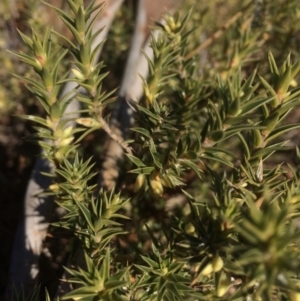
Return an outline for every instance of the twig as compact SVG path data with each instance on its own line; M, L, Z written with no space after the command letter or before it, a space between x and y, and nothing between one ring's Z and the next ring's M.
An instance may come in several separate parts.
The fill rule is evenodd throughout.
M190 52L190 53L186 55L184 59L187 60L191 59L192 57L196 55L202 50L209 46L212 42L218 38L234 23L242 16L244 15L244 14L253 4L254 3L250 2L233 16L220 28L211 36L208 38L195 49Z
M127 143L124 143L124 139L120 136L113 132L112 130L103 118L102 117L97 120L101 123L102 127L102 128L109 136L112 139L125 150L128 154L132 154L132 150L128 145Z

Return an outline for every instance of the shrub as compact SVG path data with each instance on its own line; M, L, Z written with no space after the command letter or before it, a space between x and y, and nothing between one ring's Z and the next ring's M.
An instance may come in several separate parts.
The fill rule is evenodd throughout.
M288 53L290 40L277 31L296 32L300 26L286 20L299 15L298 1L290 1L278 17L274 12L284 1L265 2L263 7L247 5L219 30L201 44L198 37L201 31L209 35L211 28L204 28L208 23L195 7L191 9L189 0L180 12L165 16L162 22L157 24L150 43L153 51L153 59L144 54L148 61L149 76L143 79L143 95L140 100L121 98L126 108L132 111L134 122L130 127L130 140L127 140L125 131L109 120L113 91L104 89L105 69L103 61L94 64L97 47L94 51L91 44L96 37L92 32L93 21L100 6L85 6L82 0L68 1L71 13L55 8L73 35L73 41L47 29L42 37L33 30L31 37L21 33L21 37L30 50L30 54L15 53L21 60L33 68L39 79L22 78L45 110L45 117L30 115L20 117L36 122L35 132L31 138L43 148L42 156L52 164L52 171L46 174L51 180L51 184L46 191L65 212L62 218L53 225L67 229L72 238L70 264L65 268L67 281L74 286L60 300L246 300L299 300L300 290L298 275L300 261L298 219L300 203L298 178L300 153L286 138L286 134L300 127L299 123L290 123L289 115L299 103L300 90L297 84L300 62L295 59L298 48ZM120 146L125 155L123 160L119 157L115 169L120 171L110 184L100 188L98 183L106 183L104 171L100 171L102 182L95 176L95 158L86 159L82 143L89 134L103 129L113 142ZM66 116L67 106L74 97L81 102L80 117ZM70 78L58 71L62 62L71 53L73 65L70 70L76 78ZM64 83L76 81L76 88L61 97L59 93ZM205 47L222 33L222 37L207 54ZM85 264L79 265L76 247L82 251ZM59 47L53 35L58 35L68 47ZM294 156L295 162L288 161L285 156Z

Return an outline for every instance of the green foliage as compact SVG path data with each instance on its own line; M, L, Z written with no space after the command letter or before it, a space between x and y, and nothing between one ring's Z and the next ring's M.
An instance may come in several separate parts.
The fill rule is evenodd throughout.
M94 1L87 7L82 0L67 0L71 13L54 8L73 35L74 41L61 36L69 46L64 50L54 44L52 36L61 34L47 30L42 40L34 30L31 37L19 33L32 53L14 53L35 71L40 80L17 76L27 82L30 90L44 108L46 116L20 116L36 123L36 133L31 136L43 149L43 156L52 162L56 168L50 176L54 182L45 193L52 195L58 205L65 209L66 213L55 225L69 230L79 243L84 253L85 266L66 267L67 282L74 284L73 290L63 296L61 300L252 300L299 300L300 293L299 270L300 266L299 237L299 151L289 144L285 134L299 128L300 124L289 122L289 115L300 104L298 80L300 63L294 59L297 49L288 54L289 46L272 44L279 30L273 11L282 1L266 1L263 8L256 7L260 12L244 7L245 13L231 26L225 26L224 37L211 47L211 54L219 53L214 60L208 54L206 65L201 62L202 50L191 57L189 54L199 47L196 17L198 3L192 9L183 5L182 12L166 16L161 24L157 24L158 37L152 36L153 61L148 58L149 77L143 80L144 95L139 103L128 101L134 112L135 123L131 130L134 140L122 144L126 157L125 171L128 176L120 191L105 192L96 185L92 159L85 161L78 150L80 144L89 133L101 129L109 133L107 106L114 92L103 89L103 81L106 76L103 62L95 62L97 48L92 50L92 43L97 35L91 31L102 5L95 6ZM75 120L65 115L66 107L75 95L82 104L84 117L76 119L76 123L85 127L76 128L69 124ZM74 58L72 70L76 79L58 75L58 68L69 52ZM58 95L62 85L69 81L76 81L77 87L65 96ZM286 20L292 7L297 15L300 8L296 1L290 1L281 19ZM168 203L179 194L184 201L176 208L168 209ZM290 24L281 29L283 35L295 32L297 24ZM294 155L294 165L285 166L286 156ZM259 22L261 17L268 25L267 33ZM280 164L275 161L281 153ZM283 53L285 58L277 57Z
M128 281L128 267L118 271L114 271L114 275L111 275L110 268L111 270L110 249L108 248L105 255L102 258L97 265L87 256L85 256L86 263L87 267L87 271L80 269L79 271L68 269L66 269L73 278L70 278L68 281L81 284L83 286L65 295L61 300L67 300L71 299L80 300L92 300L96 299L101 300L128 300L125 297L127 281Z
M40 291L40 287L36 287L28 294L25 293L25 290L22 286L22 289L19 293L15 288L13 291L12 301L36 301L40 300L40 294L39 296ZM50 301L50 298L48 293L46 289L45 294L45 301Z

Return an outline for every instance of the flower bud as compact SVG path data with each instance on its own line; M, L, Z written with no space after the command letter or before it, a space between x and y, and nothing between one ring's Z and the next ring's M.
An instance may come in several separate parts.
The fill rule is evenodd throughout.
M160 180L160 179L159 175L157 171L155 171L150 175L149 182L151 189L152 193L153 191L154 196L162 196L163 192L163 186Z
M73 128L74 127L70 126L68 127L65 129L64 129L63 133L63 137L66 138L70 136L72 132Z
M70 138L66 138L62 140L61 141L59 144L60 147L63 147L69 145L74 139L74 137L68 137Z
M35 60L35 68L39 71L40 71L44 68L43 67L40 60L37 58Z
M51 184L49 187L49 189L53 191L54 192L58 192L59 190L59 185L55 183L56 184Z
M53 123L49 116L46 117L46 122L48 126L48 127L52 129L53 127Z
M195 232L195 228L192 223L189 223L185 225L184 228L185 232L189 234L193 234Z
M86 127L97 127L101 128L101 123L100 123L96 120L92 118L78 118L77 120L76 118L76 123L77 123Z
M225 279L221 281L220 282L218 286L217 291L217 293L216 291L218 297L221 297L225 295L225 294L228 290L231 282L229 281L227 280L229 279Z
M300 301L300 293L298 292L291 292L288 294L291 301Z
M61 149L57 151L56 151L54 155L55 159L59 161L63 160L64 159L64 155L62 150Z
M213 266L211 262L207 264L201 272L201 275L206 276L210 275L213 271Z
M150 105L153 103L154 96L153 95L150 91L148 86L145 86L144 89L145 96L147 100Z
M171 33L172 31L170 27L168 27L170 26L166 24L162 26L164 27L164 29L167 33Z
M74 75L76 79L83 80L85 80L85 78L84 74L83 74L78 70L74 68L71 69L71 70Z
M224 264L223 259L219 256L218 255L214 257L212 261L213 270L214 272L218 272L222 269Z
M145 186L146 178L144 174L139 174L136 179L134 186L134 189L133 189L135 193L139 191Z

